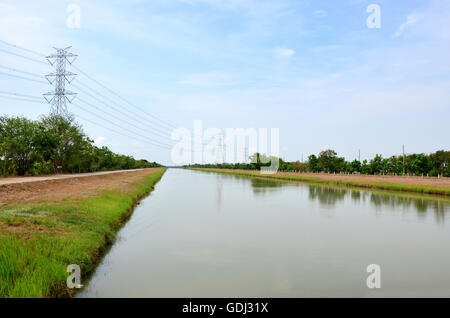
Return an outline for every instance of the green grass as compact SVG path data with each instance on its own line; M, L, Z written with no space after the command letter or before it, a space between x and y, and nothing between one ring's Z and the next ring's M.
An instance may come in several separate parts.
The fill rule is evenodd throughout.
M106 249L113 241L118 230L131 214L134 207L141 198L152 190L154 185L164 175L165 169L161 169L146 176L143 182L135 183L126 191L104 191L100 195L64 205L16 206L8 206L0 209L0 297L59 297L70 296L73 291L66 288L66 280L68 276L66 269L69 264L79 264L84 278L95 268Z
M252 177L271 179L312 183L354 187L368 189L375 189L406 192L435 195L450 196L450 188L446 187L440 187L416 185L391 183L387 182L370 182L372 181L363 182L335 180L329 180L318 177L303 176L276 174L262 174L258 172L252 171L247 172L230 170L210 169L196 168L193 170L197 170L217 173L238 175Z

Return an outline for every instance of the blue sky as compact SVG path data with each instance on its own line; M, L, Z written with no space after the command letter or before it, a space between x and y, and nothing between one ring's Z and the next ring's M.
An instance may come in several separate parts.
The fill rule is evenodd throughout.
M240 0L66 1L0 1L0 39L45 53L52 53L52 46L73 46L72 52L79 55L76 65L137 105L177 127L192 128L193 120L200 119L205 127L232 128L280 128L281 155L290 161L330 147L349 160L355 159L360 148L362 160L378 153L388 156L400 153L404 143L408 152L430 152L449 147L450 85L450 0L395 0L288 1ZM108 146L115 151L170 164L170 153L118 135L80 119L87 133L100 144ZM0 99L0 113L36 118L50 109L48 105ZM1 90L38 96L50 90L51 86L4 77L0 76ZM41 74L52 71L49 67L0 53L0 64ZM81 7L81 28L73 29L66 27L67 6L73 2ZM365 25L369 14L365 10L372 3L381 7L381 29L370 29ZM70 111L100 122L102 116L95 118L69 105ZM76 79L90 85L89 81L80 76ZM107 112L112 112L103 105L98 105ZM80 92L79 97L90 100Z

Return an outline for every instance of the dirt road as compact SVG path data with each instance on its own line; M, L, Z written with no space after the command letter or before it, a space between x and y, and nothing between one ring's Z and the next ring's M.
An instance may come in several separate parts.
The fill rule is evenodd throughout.
M0 186L9 184L20 183L34 182L52 180L75 178L94 176L101 175L118 173L127 172L138 171L143 169L131 169L129 170L123 170L109 171L89 173L71 174L52 175L48 176L26 177L0 178Z
M63 200L65 201L93 196L103 190L124 190L128 189L131 183L142 181L145 176L161 168L152 168L148 169L140 169L93 173L36 177L12 178L7 178L0 181L0 205L23 203L33 203L45 201L56 201Z
M358 182L384 182L398 184L420 185L427 186L450 187L450 178L446 177L437 178L437 177L406 176L375 175L359 175L337 174L315 173L300 173L278 172L278 174L291 175L305 176L312 177L318 177L322 179L329 180L355 181Z

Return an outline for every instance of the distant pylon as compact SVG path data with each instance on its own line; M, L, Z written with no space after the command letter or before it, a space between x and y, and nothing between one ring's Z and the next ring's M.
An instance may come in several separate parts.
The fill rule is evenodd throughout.
M224 156L223 141L223 137L222 133L217 133L218 141L216 155L216 163L220 164L223 163L224 163Z
M72 64L78 55L68 52L71 46L64 48L54 48L57 54L53 54L46 57L50 64L55 67L55 72L46 75L46 78L55 88L54 92L43 94L46 100L51 106L51 114L64 116L68 114L66 103L67 100L70 104L75 97L76 93L65 89L66 80L69 85L75 78L76 74L66 71L66 62ZM71 95L71 98L67 97Z

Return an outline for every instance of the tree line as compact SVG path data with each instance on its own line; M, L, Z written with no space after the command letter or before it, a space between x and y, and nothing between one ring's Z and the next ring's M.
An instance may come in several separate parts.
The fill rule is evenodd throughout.
M251 163L245 163L199 164L190 165L189 167L231 169L254 170L260 170L262 166L270 166L272 160L279 160L279 167L278 171L293 172L314 172L337 173L394 175L439 176L443 176L450 177L450 151L440 150L430 154L410 154L403 156L392 156L388 158L383 158L381 154L377 154L373 159L360 161L356 159L352 161L346 161L344 157L339 157L336 151L329 149L320 152L318 155L311 154L306 162L294 161L296 162L287 162L280 158L274 157L268 157L263 154L255 153L249 157Z
M155 162L150 162L146 160L137 160L132 157L115 153L106 147L97 147L91 139L84 133L82 128L74 119L72 115L66 116L51 115L42 117L38 120L30 120L24 117L16 117L0 116L0 175L4 176L17 175L31 175L52 174L58 172L78 173L124 169L144 168L160 166Z

